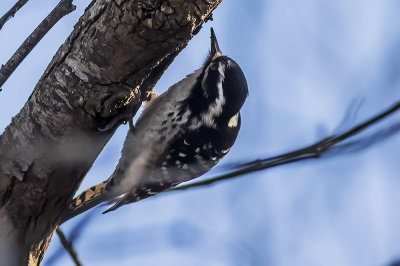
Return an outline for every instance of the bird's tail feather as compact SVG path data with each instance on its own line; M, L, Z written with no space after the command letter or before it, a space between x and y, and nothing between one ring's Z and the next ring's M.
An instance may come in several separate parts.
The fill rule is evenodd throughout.
M113 197L107 193L105 189L107 181L105 181L88 189L81 193L80 195L73 199L69 206L64 211L61 219L61 223L62 223L94 207L103 202L108 201Z

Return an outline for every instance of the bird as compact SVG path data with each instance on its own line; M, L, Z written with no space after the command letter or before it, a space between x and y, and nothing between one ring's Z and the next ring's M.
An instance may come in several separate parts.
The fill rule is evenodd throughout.
M248 85L243 71L235 61L221 52L214 30L211 27L211 48L203 65L197 70L172 86L164 93L155 98L143 111L133 128L129 130L122 151L120 160L115 170L108 180L90 188L74 199L64 213L64 220L69 219L103 202L109 202L115 204L103 213L115 210L123 205L139 201L193 179L203 175L219 162L229 151L236 140L241 124L240 111L248 95Z

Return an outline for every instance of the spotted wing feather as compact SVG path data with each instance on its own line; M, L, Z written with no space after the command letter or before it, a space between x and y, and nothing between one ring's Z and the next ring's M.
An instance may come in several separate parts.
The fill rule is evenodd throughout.
M199 71L190 75L178 83L172 86L168 91L156 98L152 104L143 111L136 124L133 132L129 132L123 147L121 159L114 173L107 182L106 190L113 194L118 195L128 192L140 182L142 178L148 175L148 168L152 166L159 158L167 148L167 146L182 134L188 119L189 113L184 111L180 107L182 102L188 97L190 90L183 90L179 88L190 88L192 84L185 84L197 80L193 77L199 76ZM125 178L128 174L130 178Z
M191 130L190 125L186 125L182 130L182 134L178 134L163 153L158 156L153 168L149 170L147 175L143 178L141 183L138 183L135 189L125 195L112 207L104 212L112 211L123 205L141 200L173 187L181 183L197 177L205 173L213 167L229 151L235 140L240 127L240 116L238 113L238 119L234 126L230 124L225 126L222 131L207 127L201 127Z

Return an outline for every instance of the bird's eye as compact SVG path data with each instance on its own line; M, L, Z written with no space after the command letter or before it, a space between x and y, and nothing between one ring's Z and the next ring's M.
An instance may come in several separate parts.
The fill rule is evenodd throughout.
M213 63L212 63L210 67L211 67L212 70L217 70L218 68L218 64L219 63L215 62Z

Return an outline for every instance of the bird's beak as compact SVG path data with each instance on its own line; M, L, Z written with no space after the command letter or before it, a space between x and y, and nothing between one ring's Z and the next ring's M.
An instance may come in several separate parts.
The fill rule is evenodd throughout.
M217 39L215 35L215 33L212 27L211 28L211 49L210 53L213 59L217 58L223 55L221 51L220 50Z

